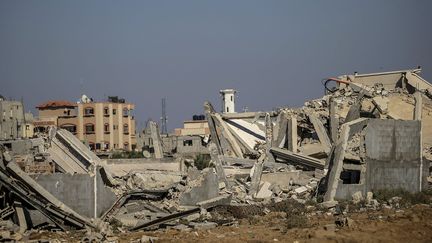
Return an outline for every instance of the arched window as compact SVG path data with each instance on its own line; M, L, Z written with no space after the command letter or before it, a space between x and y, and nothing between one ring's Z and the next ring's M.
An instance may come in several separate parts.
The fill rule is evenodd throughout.
M109 123L105 123L104 126L104 133L109 133L110 132Z
M88 134L93 134L95 133L95 129L94 124L90 123L86 123L88 124L85 124L85 133Z
M124 124L123 127L123 133L127 135L128 133L129 135L129 128L128 124Z
M88 107L84 109L84 115L86 116L90 116L94 115L94 109L92 107Z
M126 108L123 108L123 115L124 117L128 117L129 113L129 112L128 108L124 107Z
M104 107L104 116L109 116L109 108L108 107Z
M104 149L105 150L109 150L109 142L104 142L103 150Z
M126 142L124 144L124 150L128 150L129 148L129 144L130 143Z

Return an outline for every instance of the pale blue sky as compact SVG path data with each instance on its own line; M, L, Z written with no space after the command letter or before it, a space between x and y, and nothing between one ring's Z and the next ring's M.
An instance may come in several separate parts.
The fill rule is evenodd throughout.
M203 112L203 101L210 100L218 109L220 105L218 90L225 88L238 89L237 110L247 105L250 110L268 110L281 105L298 106L308 99L320 97L323 93L321 79L346 73L383 71L423 67L423 77L432 81L432 1L281 1L223 0L207 1L203 0L189 1L57 1L1 1L0 3L0 94L17 99L23 97L27 109L31 109L39 103L51 99L64 99L76 101L83 92L99 100L109 95L119 95L136 104L136 116L140 124L149 118L159 121L161 110L161 97L167 98L169 120L168 125L169 130L181 126L182 121Z

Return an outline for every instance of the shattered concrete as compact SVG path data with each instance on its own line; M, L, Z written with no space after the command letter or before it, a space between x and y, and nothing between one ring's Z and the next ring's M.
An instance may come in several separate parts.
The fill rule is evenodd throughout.
M211 135L203 144L210 155L210 167L200 171L195 167L193 159L181 157L169 158L155 122L149 124L154 159L148 158L127 163L121 160L101 160L74 136L65 130L50 129L48 133L36 139L17 141L2 141L1 152L0 181L4 198L0 214L10 232L4 234L4 238L13 238L14 234L23 234L32 228L40 228L44 225L63 230L74 229L86 229L91 232L86 239L109 239L113 229L123 232L167 228L183 230L211 229L220 225L237 223L228 217L216 218L217 208L240 206L257 207L261 215L271 214L271 205L282 204L290 200L303 206L312 201L329 210L338 211L340 199L350 200L357 205L365 204L372 209L380 205L374 197L374 191L385 189L403 189L410 192L420 192L431 185L430 175L432 152L432 116L431 85L422 79L417 69L383 73L346 75L326 80L324 84L327 91L322 98L308 101L300 108L282 107L268 112L217 113L207 101L204 108ZM349 219L343 217L334 224L325 225L326 231L333 232L352 223ZM388 205L397 205L401 200L394 197ZM336 82L336 88L331 89L327 87L328 82ZM153 241L153 237L145 236L142 241Z

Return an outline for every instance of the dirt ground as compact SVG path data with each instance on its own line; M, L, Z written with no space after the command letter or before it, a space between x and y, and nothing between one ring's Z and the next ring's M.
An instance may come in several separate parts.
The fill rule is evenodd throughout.
M382 209L378 211L369 211L336 216L330 213L313 213L307 217L305 222L299 222L303 226L292 228L289 218L295 216L277 212L271 212L263 216L257 215L240 219L236 225L219 227L205 230L198 230L182 231L171 229L152 231L144 231L129 233L120 233L107 239L113 242L140 242L143 235L157 237L156 242L279 242L432 242L432 206L422 204L406 209ZM77 242L84 236L84 232L52 233L33 233L27 240L46 239L55 239L68 242ZM336 226L334 221L348 218L349 225Z

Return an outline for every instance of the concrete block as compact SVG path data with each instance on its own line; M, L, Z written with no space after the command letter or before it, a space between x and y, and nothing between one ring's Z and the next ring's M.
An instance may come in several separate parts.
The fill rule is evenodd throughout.
M360 203L363 199L362 192L360 191L358 191L352 195L352 200L354 204Z
M327 202L323 202L319 204L321 206L328 209L330 208L334 208L337 204L338 206L338 201L325 201Z
M263 173L260 180L265 181L266 181L272 184L282 186L286 186L290 185L290 182L297 181L299 180L300 171L289 171L285 172L264 173Z
M388 102L389 102L388 98L380 96L375 96L372 101L376 106L379 111L383 114L387 114L388 112Z
M212 168L211 170L203 171L202 173L202 177L188 184L193 184L194 186L188 190L187 190L180 195L180 205L187 206L194 206L199 202L211 199L217 197L219 193L219 184L218 179L216 175Z
M231 201L232 197L231 193L226 195L223 195L207 200L196 203L198 204L196 205L206 209L207 208L209 208L220 205L229 205Z
M371 203L373 199L373 193L371 192L367 192L366 197L366 201L368 204L372 204Z
M272 196L273 192L269 189L271 185L271 183L265 181L258 192L256 193L255 198L263 199L268 198L270 198Z
M198 222L193 222L188 225L192 226L195 229L201 230L205 230L210 229L217 227L217 223L213 222L202 222L196 223Z
M308 190L306 186L302 186L300 187L299 187L295 189L294 190L295 193L299 195L307 192Z

